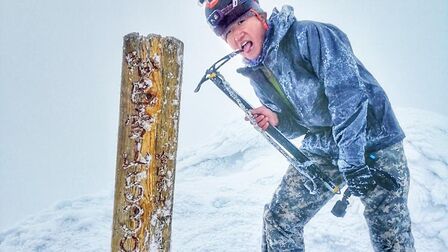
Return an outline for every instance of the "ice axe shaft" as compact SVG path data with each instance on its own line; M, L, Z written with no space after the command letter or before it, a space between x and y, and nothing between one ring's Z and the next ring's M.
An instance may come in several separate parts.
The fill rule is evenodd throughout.
M295 168L309 179L311 183L307 183L307 187L311 193L315 193L317 188L315 182L320 181L327 188L335 194L340 194L340 188L324 173L314 164L298 149L275 127L270 125L265 131L256 126L258 130L280 153L284 155L287 159ZM239 54L243 50L238 50L220 59L209 68L207 70L195 90L195 92L198 92L205 81L210 80L237 105L245 112L252 124L256 125L256 123L250 112L253 108L248 102L237 93L217 70L233 57Z

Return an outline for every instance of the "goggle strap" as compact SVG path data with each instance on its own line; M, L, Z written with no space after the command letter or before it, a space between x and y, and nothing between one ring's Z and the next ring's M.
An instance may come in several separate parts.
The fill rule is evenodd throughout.
M259 21L262 22L263 26L265 30L268 30L269 26L266 21L267 20L263 19L259 13L253 9L250 9L249 11L254 14Z

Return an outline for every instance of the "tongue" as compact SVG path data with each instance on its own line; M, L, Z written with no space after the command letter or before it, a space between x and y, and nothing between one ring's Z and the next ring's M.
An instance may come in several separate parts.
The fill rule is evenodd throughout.
M245 44L242 49L243 49L246 54L248 51L249 51L253 44L251 43L253 42L249 42L245 43Z

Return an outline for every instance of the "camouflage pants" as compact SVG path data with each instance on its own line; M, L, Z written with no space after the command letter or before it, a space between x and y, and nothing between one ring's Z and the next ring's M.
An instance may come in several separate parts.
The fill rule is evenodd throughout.
M411 223L407 206L407 199L409 188L409 172L405 155L403 150L402 143L398 143L376 152L378 159L374 164L375 168L386 171L395 178L400 185L400 189L393 192L388 191L378 185L368 196L360 199L365 206L364 215L368 225L372 244L375 251L415 251L413 237L411 231ZM304 225L318 212L320 208L332 198L333 194L322 185L318 184L318 190L316 194L311 195L304 185L306 178L290 165L270 203L265 206L263 221L262 251L304 251ZM337 168L329 158L318 156L305 152L308 157L325 172L336 181L342 181L342 177Z

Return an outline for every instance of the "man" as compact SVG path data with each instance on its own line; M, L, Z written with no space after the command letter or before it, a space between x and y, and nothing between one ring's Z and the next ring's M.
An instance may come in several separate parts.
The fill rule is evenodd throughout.
M215 32L234 50L241 49L246 67L237 71L249 78L256 94L264 106L253 109L252 113L259 127L265 130L270 125L277 127L287 138L294 138L305 134L301 149L320 169L334 179L347 184L351 193L360 198L365 207L364 215L368 224L372 243L375 251L414 251L411 223L407 206L407 198L409 186L409 173L402 145L404 134L395 117L386 94L374 78L354 55L347 36L333 25L309 21L298 21L294 16L292 7L284 6L280 12L275 8L269 19L256 0L214 0L206 2L205 13L208 22ZM318 183L318 194L311 194L304 185L306 178L290 165L270 204L265 205L262 251L304 251L303 227L334 194ZM401 186L397 191L389 191L376 184L374 170L385 171L394 177ZM367 166L365 156L374 153L378 161Z

